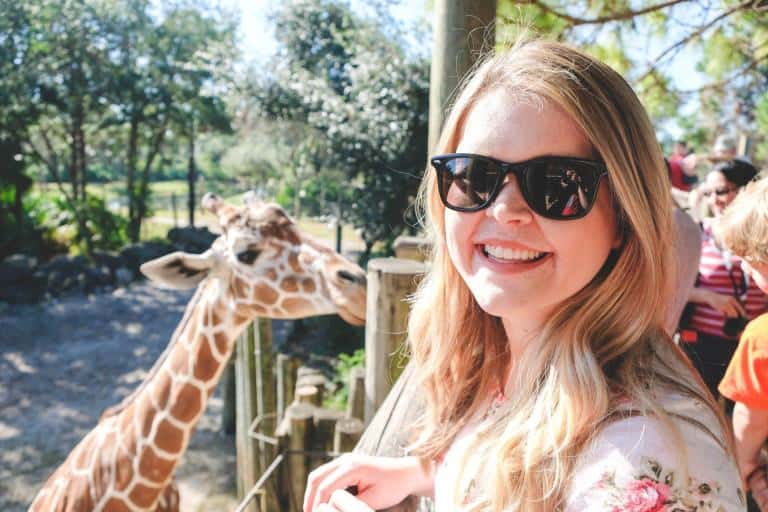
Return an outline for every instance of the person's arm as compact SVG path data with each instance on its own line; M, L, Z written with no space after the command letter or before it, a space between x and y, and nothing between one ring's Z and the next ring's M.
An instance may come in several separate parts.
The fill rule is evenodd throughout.
M711 290L703 288L696 287L691 290L689 297L690 302L708 305L728 318L743 317L747 316L746 312L741 304L735 296L720 294Z
M732 419L736 443L736 454L742 478L745 478L761 464L760 451L763 444L768 438L768 410L750 407L740 402L735 402Z

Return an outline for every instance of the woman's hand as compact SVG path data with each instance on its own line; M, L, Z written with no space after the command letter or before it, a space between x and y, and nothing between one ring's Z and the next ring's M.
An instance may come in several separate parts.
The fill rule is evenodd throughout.
M431 464L426 465L418 457L378 457L355 454L345 454L337 459L314 470L309 477L303 505L304 512L326 511L355 512L369 512L394 506L410 495L430 493L433 485L433 469ZM357 488L357 495L353 496L345 490L353 486Z
M356 498L348 492L343 490L338 490L333 492L328 503L321 503L313 510L316 512L376 512L364 502Z

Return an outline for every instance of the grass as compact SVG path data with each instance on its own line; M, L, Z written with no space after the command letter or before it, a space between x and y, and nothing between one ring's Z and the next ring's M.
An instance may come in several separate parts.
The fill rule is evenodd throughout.
M153 197L153 215L145 220L142 229L141 238L146 240L166 237L168 230L178 223L180 227L187 226L187 182L183 179L149 183ZM298 219L297 223L301 231L326 242L329 246L334 247L335 241L335 227L311 218ZM88 192L108 199L125 196L125 183L122 181L88 184ZM343 250L364 250L364 243L351 225L344 225L342 229ZM195 214L196 225L209 227L214 232L220 232L213 216L198 207ZM61 194L54 183L36 183L33 190L43 198L50 199ZM232 193L232 189L224 189L221 194L228 203L237 206L242 205L242 192ZM175 221L170 196L176 194L176 217ZM127 208L120 208L119 213L127 216ZM201 184L196 195L200 195L205 191Z

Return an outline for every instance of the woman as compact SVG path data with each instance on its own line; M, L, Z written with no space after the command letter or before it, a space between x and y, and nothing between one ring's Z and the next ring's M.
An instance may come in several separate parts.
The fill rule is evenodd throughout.
M411 494L433 496L437 510L579 511L594 510L648 511L709 509L744 510L744 504L727 425L683 354L674 345L663 329L670 263L671 203L662 155L645 112L629 86L616 72L581 52L555 42L521 41L508 52L487 59L467 82L450 113L420 191L426 226L434 239L432 265L416 296L409 326L409 339L415 370L428 403L426 413L417 427L410 457L392 458L347 455L315 470L309 478L304 510L368 511L392 506ZM550 195L570 170L578 174L584 203Z
M689 300L694 306L686 328L690 330L690 334L681 338L687 341L683 346L712 393L717 397L717 387L737 346L739 337L747 322L766 311L766 296L741 269L740 258L732 254L720 245L712 233L713 227L719 220L726 207L733 201L740 190L756 176L758 170L746 161L735 159L717 164L707 177L703 191L713 216L702 220L702 250L696 287L692 291Z

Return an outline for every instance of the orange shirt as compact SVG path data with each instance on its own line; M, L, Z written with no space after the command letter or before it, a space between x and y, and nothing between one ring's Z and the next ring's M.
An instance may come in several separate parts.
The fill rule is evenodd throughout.
M722 395L734 401L742 403L748 407L759 409L768 409L768 312L750 321L741 337L738 347L731 360L725 375L718 388Z

